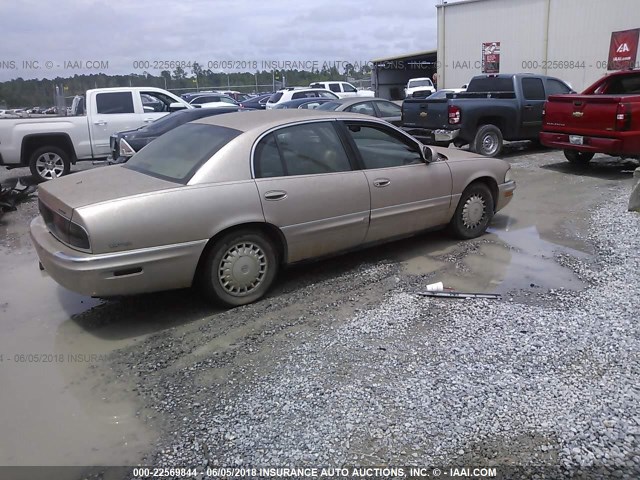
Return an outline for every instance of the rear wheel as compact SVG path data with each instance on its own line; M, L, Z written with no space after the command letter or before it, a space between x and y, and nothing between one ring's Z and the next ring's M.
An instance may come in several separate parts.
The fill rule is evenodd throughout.
M566 158L570 163L578 165L587 165L594 156L594 153L588 152L583 152L575 150L565 149L564 154Z
M262 297L268 290L275 278L278 268L276 251L270 240L260 233L248 230L239 230L225 235L216 242L207 254L201 279L201 287L205 295L214 302L227 307L233 307L251 303Z
M45 146L34 151L30 158L29 165L31 173L41 182L51 180L68 174L70 170L70 163L69 154L60 148L51 146Z
M490 189L483 183L473 183L464 190L453 217L450 222L449 227L450 231L457 237L463 239L471 239L482 235L486 230L494 214L494 201Z
M473 150L477 153L489 157L495 157L502 151L503 145L503 137L500 129L494 125L488 124L486 125L482 125L477 131L472 144Z

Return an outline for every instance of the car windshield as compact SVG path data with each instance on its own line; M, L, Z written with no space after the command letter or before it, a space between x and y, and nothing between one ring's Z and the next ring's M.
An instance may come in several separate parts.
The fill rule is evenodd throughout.
M168 132L146 146L133 156L123 167L173 182L186 184L203 163L233 139L242 133L237 130L214 125L193 123L183 125Z
M329 101L329 102L324 103L318 107L317 106L317 110L335 111L336 110L343 104L339 102L333 102Z
M410 88L414 87L427 86L432 86L432 84L430 80L426 79L421 79L423 80L413 80L409 81L409 86Z

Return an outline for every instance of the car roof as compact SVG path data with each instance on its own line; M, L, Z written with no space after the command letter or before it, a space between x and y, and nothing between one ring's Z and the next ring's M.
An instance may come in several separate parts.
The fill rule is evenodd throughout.
M347 98L332 99L328 99L332 102L339 103L345 105L353 104L368 101L381 101L389 103L394 103L382 98L374 97L345 97Z
M243 132L247 132L256 128L267 129L275 127L291 122L338 119L344 119L376 121L374 117L346 112L333 112L335 111L322 112L315 110L283 109L275 109L271 110L258 110L250 112L238 112L219 115L204 118L196 120L192 123L216 125L237 130Z
M301 98L287 101L278 103L281 105L298 105L306 103L311 103L320 101L321 102L334 101L339 99L320 97L304 97L306 98Z

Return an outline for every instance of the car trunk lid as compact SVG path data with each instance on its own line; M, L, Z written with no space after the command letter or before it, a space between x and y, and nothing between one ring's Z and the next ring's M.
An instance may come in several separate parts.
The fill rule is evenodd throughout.
M70 220L73 210L84 206L136 195L162 190L178 188L182 185L153 177L115 164L115 166L100 167L92 170L70 175L47 182L40 185L38 194L41 201L55 212Z

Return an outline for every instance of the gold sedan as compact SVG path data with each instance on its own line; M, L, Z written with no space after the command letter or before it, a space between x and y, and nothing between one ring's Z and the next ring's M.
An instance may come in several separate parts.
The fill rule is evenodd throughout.
M76 292L101 297L136 294L199 285L207 297L225 306L243 305L261 298L272 284L281 266L411 235L430 228L446 226L459 238L474 238L484 233L495 212L507 205L515 188L507 162L462 151L427 147L394 126L369 116L348 113L293 110L275 110L226 114L197 120L172 130L140 150L126 163L74 174L41 185L39 195L40 216L31 223L31 235L43 267L58 283Z

